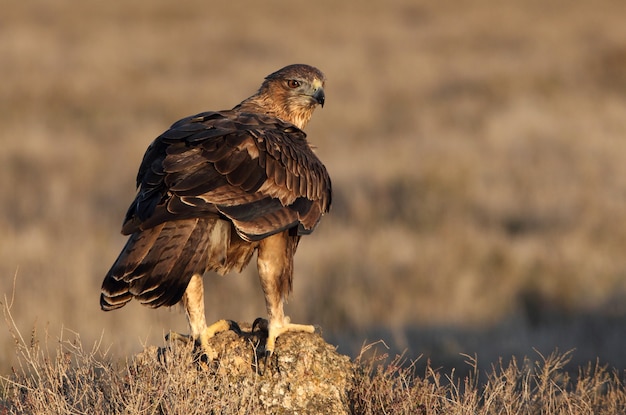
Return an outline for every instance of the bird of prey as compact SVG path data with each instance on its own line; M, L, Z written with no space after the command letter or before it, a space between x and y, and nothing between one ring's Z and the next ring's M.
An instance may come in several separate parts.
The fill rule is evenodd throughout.
M202 113L179 120L152 142L144 155L137 177L137 194L127 212L121 231L130 238L103 280L100 303L104 311L120 308L133 299L151 307L171 306L182 301L191 330L190 337L209 355L207 340L216 333L232 327L232 322L221 320L208 327L205 320L202 276L208 270L223 275L233 270L241 272L256 251L258 271L269 317L260 325L267 328L266 357L273 353L277 337L288 331L314 332L314 326L294 324L284 315L283 302L292 289L293 259L301 236L311 233L331 205L331 182L325 167L314 153L303 131L315 108L325 102L325 77L321 71L308 65L294 64L283 68L267 76L257 92L230 110Z

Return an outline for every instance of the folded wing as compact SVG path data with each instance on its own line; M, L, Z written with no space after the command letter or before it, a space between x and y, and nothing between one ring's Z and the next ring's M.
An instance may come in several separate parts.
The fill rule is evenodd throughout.
M305 133L293 125L265 115L223 111L203 113L180 120L153 142L146 152L137 177L138 193L127 213L123 229L123 234L130 234L174 220L217 216L230 220L241 237L249 241L255 241L290 228L299 234L311 233L323 214L328 211L331 201L331 183L327 171L309 146Z

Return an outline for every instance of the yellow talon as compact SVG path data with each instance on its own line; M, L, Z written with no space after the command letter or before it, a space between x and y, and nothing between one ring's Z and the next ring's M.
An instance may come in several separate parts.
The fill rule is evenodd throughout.
M207 358L211 361L217 358L217 354L209 345L209 339L213 338L216 334L230 330L234 331L238 334L242 334L239 326L236 322L229 320L220 320L205 328L195 340L190 335L186 335L174 332L170 332L166 337L166 340L172 341L176 340L186 342L193 340L195 344Z
M295 324L291 323L289 317L285 317L282 323L273 324L262 318L257 318L252 325L252 332L256 326L257 327L262 330L267 332L267 338L265 346L264 359L264 367L267 368L267 360L274 352L277 338L281 335L287 332L301 332L314 333L316 328L312 325Z

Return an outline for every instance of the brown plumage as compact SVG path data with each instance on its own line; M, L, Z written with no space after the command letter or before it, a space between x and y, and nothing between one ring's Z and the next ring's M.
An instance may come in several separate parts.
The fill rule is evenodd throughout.
M266 300L269 322L268 353L273 352L275 337L288 330L312 331L312 327L291 324L283 312L283 300L292 288L293 260L300 236L311 233L331 204L331 182L326 170L312 150L303 131L316 106L324 104L324 76L318 69L305 65L290 65L266 77L258 92L230 110L204 113L182 119L175 123L147 148L137 176L138 192L126 215L121 233L131 236L103 281L100 302L102 309L107 311L121 307L134 298L150 307L171 306L182 300L190 323L192 337L203 344L214 331L207 329L204 314L201 276L209 270L224 274L232 270L241 271L249 262L254 252L258 250L258 270Z

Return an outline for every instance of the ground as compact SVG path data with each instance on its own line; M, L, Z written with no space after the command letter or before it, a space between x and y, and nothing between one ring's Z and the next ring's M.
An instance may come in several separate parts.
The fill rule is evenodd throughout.
M117 3L59 1L6 3L0 18L0 120L1 124L0 281L19 328L57 333L62 326L80 333L86 344L102 340L116 356L132 356L146 344L160 346L167 331L185 332L185 317L178 309L153 311L134 304L109 314L98 310L99 283L125 242L119 231L124 213L134 194L134 178L143 153L150 141L177 119L197 112L231 107L252 93L265 75L296 61L317 66L327 74L327 101L306 129L334 180L334 207L313 235L304 238L297 253L293 292L286 311L295 321L323 326L324 338L339 346L339 351L355 357L363 342L383 339L395 349L435 358L442 366L458 364L460 353L476 354L488 368L493 356L532 355L535 345L545 354L576 347L573 358L582 364L595 356L619 370L626 366L622 352L626 297L623 214L626 195L626 81L625 4L620 1L580 2L552 1L444 3L401 0L360 2L359 7L330 1L317 2L313 10L273 1L246 5L235 1L208 6L199 0ZM257 278L253 269L242 276L207 276L207 318L251 321L265 313ZM15 360L10 336L0 336L2 374Z

